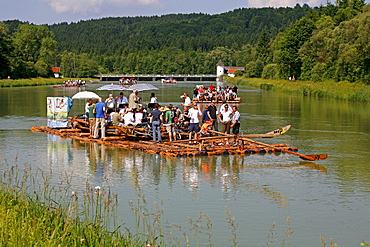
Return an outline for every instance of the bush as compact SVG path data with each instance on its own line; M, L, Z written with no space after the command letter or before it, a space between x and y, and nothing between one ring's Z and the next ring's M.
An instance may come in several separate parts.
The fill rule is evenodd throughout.
M265 66L262 73L262 78L265 79L278 79L279 75L279 68L277 64L269 64Z

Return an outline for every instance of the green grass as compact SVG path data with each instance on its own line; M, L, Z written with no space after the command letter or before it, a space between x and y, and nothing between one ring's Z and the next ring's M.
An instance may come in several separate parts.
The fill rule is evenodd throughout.
M60 187L51 187L50 183L51 175L46 173L33 174L30 168L21 169L15 166L1 170L2 175L0 179L0 246L83 246L145 246L151 242L147 236L138 234L132 235L128 229L121 229L123 225L115 225L115 209L118 203L117 196L99 187L94 188L88 185L81 199L76 192L71 192L68 183Z
M280 80L272 80L256 78L249 78L238 77L234 78L227 78L226 81L232 84L243 85L247 85L267 90L277 91L305 96L324 98L342 100L354 102L370 103L370 86L364 84L343 82L334 82L330 81L322 82L298 81Z
M0 80L0 87L15 87L34 86L49 85L53 85L62 84L64 80L65 81L71 79L91 80L95 80L97 79L85 78L43 78L39 77L41 78L21 79L4 79Z

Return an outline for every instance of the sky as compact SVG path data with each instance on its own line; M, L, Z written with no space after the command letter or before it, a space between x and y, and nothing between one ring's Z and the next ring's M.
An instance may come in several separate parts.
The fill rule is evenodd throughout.
M51 24L65 22L77 22L81 20L100 19L106 17L121 17L148 16L184 13L198 13L217 14L240 8L282 7L294 7L298 2L300 5L307 4L312 7L322 4L326 5L327 0L0 0L0 21L16 19L22 21L26 21L36 24ZM334 4L335 0L330 1Z

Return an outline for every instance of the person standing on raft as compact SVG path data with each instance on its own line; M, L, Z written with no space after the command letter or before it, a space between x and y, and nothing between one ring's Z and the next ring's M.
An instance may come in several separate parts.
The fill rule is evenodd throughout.
M200 131L199 124L199 117L203 116L202 115L201 111L198 108L197 104L195 103L194 102L193 106L189 111L188 115L190 119L189 132L189 144L196 144L196 141L193 142L192 135L194 132L194 141L197 137L197 133Z
M152 125L153 139L153 143L155 143L157 141L156 134L158 134L158 142L160 142L162 141L161 132L161 119L163 112L162 113L159 109L159 104L155 102L154 109L150 112L149 117L152 117Z
M97 139L98 137L99 127L101 124L101 138L105 138L105 127L106 109L106 105L103 101L102 103L102 98L99 98L99 101L95 106L96 122L94 134L94 138Z
M232 106L233 114L230 127L232 128L232 132L234 135L234 140L235 142L238 141L238 136L240 128L240 114L238 110L237 106Z

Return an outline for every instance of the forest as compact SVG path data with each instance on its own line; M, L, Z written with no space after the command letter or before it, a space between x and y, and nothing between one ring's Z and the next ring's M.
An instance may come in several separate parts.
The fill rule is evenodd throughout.
M69 77L89 77L100 74L112 73L127 74L215 74L216 63L221 60L227 66L245 67L245 77L285 79L291 76L301 80L362 82L370 85L370 55L369 28L370 8L363 0L337 0L336 2L312 8L308 5L280 8L243 8L215 15L199 13L187 14L175 14L146 17L114 17L48 25L36 25L15 20L0 22L0 78L52 77L51 66L61 67L62 75Z

